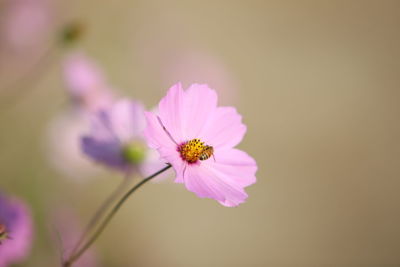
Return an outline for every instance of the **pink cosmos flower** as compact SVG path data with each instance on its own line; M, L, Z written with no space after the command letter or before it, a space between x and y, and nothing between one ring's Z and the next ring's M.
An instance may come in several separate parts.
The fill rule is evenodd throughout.
M31 48L42 40L50 28L51 22L51 8L49 4L46 0L12 0L2 2L2 8L4 5L4 13L0 20L1 24L0 27L0 31L4 40L3 41L12 48L17 50Z
M176 183L184 183L188 190L194 192L197 196L211 198L216 200L225 206L236 206L244 201L248 196L244 190L245 187L255 183L256 179L255 175L257 168L255 160L243 151L234 148L242 139L246 131L246 127L241 121L241 117L233 107L217 107L217 94L206 85L192 84L188 90L184 91L180 83L170 88L167 94L160 102L158 108L158 115L146 111L147 128L145 130L145 137L150 147L157 149L161 157L172 165L176 173Z
M95 111L112 104L113 98L111 91L111 87L106 80L102 70L90 59L81 53L73 53L66 58L63 65L63 75L67 91L71 97L75 105L81 108L91 111Z
M140 103L124 99L116 102L110 108L101 110L92 119L91 128L90 133L82 138L81 143L83 152L94 160L110 168L129 173L135 172L141 175L148 175L166 165L158 159L150 150L146 149L144 138L142 133L145 126L144 109Z
M0 193L0 263L0 267L4 267L22 261L28 254L30 250L32 241L32 221L28 210L24 203L17 199L8 197Z
M101 69L91 60L83 54L75 52L69 55L63 63L63 74L66 90L72 101L73 107L56 116L50 124L46 141L48 144L48 153L50 161L55 168L64 175L79 180L83 178L100 174L100 168L92 163L82 152L80 144L80 137L89 130L92 115L100 110L105 109L113 104L114 98L109 85Z

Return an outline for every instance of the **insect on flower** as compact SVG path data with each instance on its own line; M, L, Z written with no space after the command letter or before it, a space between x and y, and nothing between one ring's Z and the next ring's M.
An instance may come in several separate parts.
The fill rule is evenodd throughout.
M2 244L3 240L7 239L11 239L11 237L10 237L6 227L4 224L0 224L0 245Z
M32 221L29 210L23 202L14 197L5 195L0 191L0 267L11 266L25 259L29 254L32 242L33 228Z
M212 156L215 162L214 150L213 146L206 145L197 138L178 144L166 128L162 122L161 117L157 116L158 121L165 132L168 136L177 146L177 150L180 154L182 159L190 164L196 163L198 160L203 161L208 159ZM186 170L186 165L183 171L183 178Z
M199 157L200 160L205 160L211 157L212 155L213 157L215 162L215 156L213 154L214 150L212 146L207 146L209 145L205 146L202 152Z
M149 146L157 150L161 158L171 164L176 174L175 183L184 183L187 189L202 198L211 198L216 200L224 206L232 207L244 202L248 196L244 188L256 182L255 174L257 170L257 165L254 159L245 152L234 147L242 140L247 128L242 122L242 118L233 107L222 107L217 105L218 96L214 90L205 85L193 84L185 91L179 83L169 89L165 97L160 100L157 114L150 112L145 112L147 124L144 134ZM210 160L211 156L215 160Z

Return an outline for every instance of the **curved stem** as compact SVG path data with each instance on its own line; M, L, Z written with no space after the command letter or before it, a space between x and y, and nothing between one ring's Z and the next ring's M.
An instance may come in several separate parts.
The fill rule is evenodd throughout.
M170 168L173 165L168 164L167 166L157 172L146 178L137 184L126 193L116 204L98 228L93 235L83 246L78 252L71 256L68 260L64 262L63 267L70 267L97 239L114 216L124 203L130 196L133 193L143 185L147 182Z
M79 240L72 250L70 254L71 255L75 254L86 238L92 228L96 226L99 220L103 217L104 213L108 210L111 205L124 190L127 186L131 180L130 177L129 173L128 173L121 183L118 186L107 198L101 205L97 210L90 220L89 222L84 229L83 233L80 238Z
M24 75L7 86L2 88L1 92L0 111L3 112L16 105L20 99L24 96L26 96L34 91L38 82L49 68L52 63L57 59L58 53L58 48L54 45L50 45L44 53ZM24 95L21 94L24 93Z

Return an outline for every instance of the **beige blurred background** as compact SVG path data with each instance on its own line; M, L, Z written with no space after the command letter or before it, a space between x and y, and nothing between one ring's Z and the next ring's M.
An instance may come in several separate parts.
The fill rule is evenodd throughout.
M220 90L223 105L236 105L248 127L248 133L239 147L253 156L258 163L257 183L247 189L249 200L236 208L226 208L211 200L200 199L180 185L168 181L157 184L148 184L128 202L96 244L96 252L102 266L219 267L238 266L400 266L400 104L400 1L140 1L118 0L114 1L74 0L61 3L57 18L79 18L86 25L87 31L83 41L77 48L96 60L106 73L111 83L124 95L140 99L150 108L156 104L172 84L180 80L186 85L192 82L204 82ZM65 108L66 98L60 76L60 64L55 62L45 75L40 78L34 89L0 117L0 185L2 189L26 199L34 211L37 233L31 257L23 266L57 266L57 247L52 243L51 232L52 227L47 218L55 203L72 206L85 222L99 202L117 185L121 178L110 172L80 183L63 177L50 166L46 152L46 133L50 120Z

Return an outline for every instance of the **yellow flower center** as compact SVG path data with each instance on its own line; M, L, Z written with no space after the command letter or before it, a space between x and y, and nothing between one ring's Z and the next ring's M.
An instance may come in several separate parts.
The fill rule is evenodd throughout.
M213 147L211 146L206 145L199 139L192 139L192 140L185 142L178 146L178 151L180 154L182 159L188 162L189 163L194 163L198 161L199 160L205 160L212 156L213 154Z

